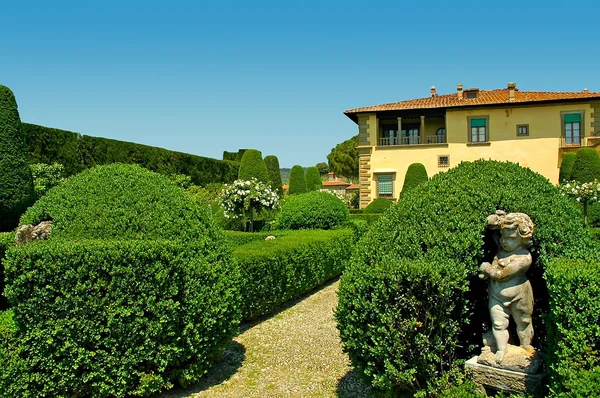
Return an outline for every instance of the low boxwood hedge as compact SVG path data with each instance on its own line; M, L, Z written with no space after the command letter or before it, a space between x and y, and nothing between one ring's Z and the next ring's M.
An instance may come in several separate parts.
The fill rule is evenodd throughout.
M349 213L347 208L343 201L330 193L318 191L311 192L290 196L283 204L277 222L279 229L330 229L343 223L348 219Z
M254 241L265 240L266 237L270 236L281 237L289 234L289 231L281 230L273 230L275 231L261 232L253 232L231 231L224 231L225 237L230 246L235 248L236 247L241 246Z
M4 233L0 233L0 311L4 310L8 308L8 302L4 295L4 288L5 284L4 271L3 261L6 251L9 247L14 245L15 233L13 232L8 232Z
M341 273L352 251L356 235L354 230L347 228L327 231L318 230L294 231L273 240L257 240L238 247L234 251L234 257L238 260L241 276L241 290L243 315L244 319L253 319L269 313L288 300L296 298Z
M176 384L185 386L199 379L236 332L240 318L239 297L236 287L237 271L223 251L201 242L130 240L81 240L77 241L49 240L14 247L8 250L5 260L7 279L6 294L13 306L15 324L19 325L8 349L0 354L0 390L7 396L110 396L143 395L167 389Z
M546 361L550 375L550 389L553 396L564 397L596 397L600 395L600 261L570 260L561 258L554 260L547 265L545 272L550 298L550 311L547 316L548 336L547 340Z
M383 213L390 207L394 205L394 201L384 198L378 198L374 200L364 209L363 214L376 214Z

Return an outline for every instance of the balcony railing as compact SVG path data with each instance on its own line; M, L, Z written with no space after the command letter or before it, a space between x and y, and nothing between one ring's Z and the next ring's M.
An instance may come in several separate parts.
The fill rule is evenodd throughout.
M379 146L408 146L413 145L436 144L442 144L447 142L445 133L444 135L417 136L407 137L383 137L379 139Z

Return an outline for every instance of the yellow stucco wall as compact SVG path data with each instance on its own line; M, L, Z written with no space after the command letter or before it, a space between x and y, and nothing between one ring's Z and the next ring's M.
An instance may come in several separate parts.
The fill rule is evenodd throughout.
M374 146L370 159L370 182L371 200L377 197L376 175L380 173L389 173L395 170L394 197L398 198L408 166L413 163L422 163L426 168L429 176L449 169L438 167L438 155L448 155L450 160L450 168L457 166L461 161L472 161L480 159L487 159L516 162L545 176L553 183L558 183L559 165L561 156L560 139L562 132L561 111L584 111L583 135L590 136L591 124L594 120L592 116L592 108L589 103L565 103L540 106L516 106L492 108L476 108L448 110L446 114L447 137L448 145L386 146L377 146L378 126L372 119L375 115L370 115L370 144ZM489 144L468 145L469 134L468 121L469 116L489 116ZM426 119L425 135L434 135L437 128L442 127L441 122L431 123ZM516 131L519 124L529 124L529 136L518 137Z

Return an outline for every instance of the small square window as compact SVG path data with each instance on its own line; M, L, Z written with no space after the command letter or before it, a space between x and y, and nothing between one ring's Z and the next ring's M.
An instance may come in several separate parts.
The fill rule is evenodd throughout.
M526 125L517 125L517 136L528 136L529 134L529 125L525 124Z
M477 93L475 92L467 92L466 94L466 98L468 99L472 99L477 98Z
M377 179L377 189L378 197L393 197L393 175L379 175Z
M449 155L438 155L438 167L444 167L442 168L448 167L450 166L449 157Z

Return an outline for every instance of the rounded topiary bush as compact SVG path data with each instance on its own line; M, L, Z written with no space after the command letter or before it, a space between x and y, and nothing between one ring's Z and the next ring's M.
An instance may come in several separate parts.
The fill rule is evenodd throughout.
M238 180L248 181L255 177L259 181L266 183L270 181L266 165L262 157L261 152L255 149L247 149L244 153L241 159L238 175Z
M277 222L280 229L330 229L345 222L349 218L349 213L347 208L343 201L328 192L313 191L303 194L290 197L282 206Z
M569 179L580 182L589 182L600 178L600 157L596 149L587 147L585 148L580 148L576 153L576 157L572 167L571 178Z
M266 165L271 185L272 189L274 189L278 194L281 198L283 194L283 185L281 177L280 165L277 157L273 155L269 155L264 158L265 165Z
M574 163L576 159L576 154L571 152L563 155L561 162L559 173L559 182L562 183L569 181L571 178Z
M321 179L321 175L318 168L316 166L312 166L307 168L306 173L306 181L307 191L312 191L319 190L323 188L323 184Z
M487 217L500 207L509 212L528 213L536 226L532 251L534 262L528 274L534 289L535 302L534 326L537 339L533 345L543 346L545 331L539 313L548 310L547 293L542 277L543 266L554 256L585 256L590 244L589 235L583 226L581 210L543 176L515 164L492 161L464 162L445 173L441 173L411 191L374 223L360 241L342 277L339 292L339 304L336 315L342 341L355 367L372 379L375 385L383 388L413 391L438 388L432 383L460 370L456 358L467 358L475 352L468 347L481 346L482 325L488 320L486 285L475 276L481 262L492 260L496 247L485 246L482 237Z
M6 296L11 304L17 329L7 350L0 350L0 389L8 396L26 396L32 393L42 396L111 396L146 395L166 389L176 384L187 385L198 380L229 343L240 322L239 274L222 233L213 222L207 210L196 204L191 196L171 182L169 178L133 165L114 164L87 170L66 180L63 184L53 188L22 217L24 223L35 223L43 219L52 219L53 227L47 240L10 247L6 253Z
M405 176L404 183L402 189L401 194L404 195L409 191L415 187L429 180L426 169L424 165L420 163L414 163L408 166Z
M388 199L384 198L378 198L374 200L364 209L363 214L365 214L384 213L389 207L393 206L394 202Z
M35 195L32 174L28 164L29 160L28 150L23 134L15 96L9 88L0 85L0 232L6 232L16 228L20 215L35 201Z
M294 165L291 170L290 174L289 183L288 193L291 195L306 193L307 191L307 187L305 173L304 169L299 165Z

